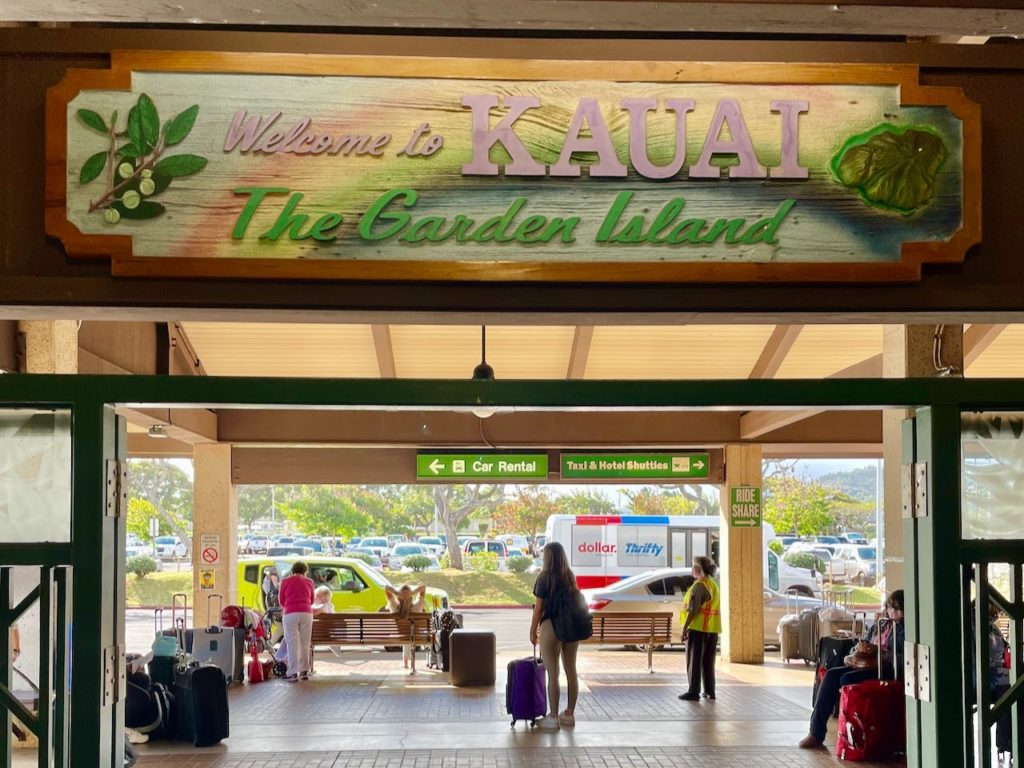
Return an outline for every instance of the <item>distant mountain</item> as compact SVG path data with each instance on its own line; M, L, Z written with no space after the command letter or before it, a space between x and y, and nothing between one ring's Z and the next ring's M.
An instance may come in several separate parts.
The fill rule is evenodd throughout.
M830 473L819 476L816 480L822 485L833 487L838 489L845 494L860 501L874 502L876 498L876 469L872 466L866 466L844 471Z

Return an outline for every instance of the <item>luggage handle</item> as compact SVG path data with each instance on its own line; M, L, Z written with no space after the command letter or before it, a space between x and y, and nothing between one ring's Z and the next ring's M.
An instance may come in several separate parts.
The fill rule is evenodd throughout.
M220 632L219 622L219 618L223 610L223 595L216 593L211 593L207 598L207 608L208 618L211 622L209 628L212 631L215 627ZM218 601L218 610L216 614L213 613L212 608L212 601L215 597ZM217 616L216 620L213 620L213 616Z
M188 615L187 594L182 592L172 594L171 616L172 624L177 625L177 613L180 606L182 614L182 623L187 625ZM181 599L179 607L179 597Z
M898 680L898 664L897 655L896 624L895 620L887 618L880 618L878 621L878 635L877 639L878 655L878 662L877 667L879 680L883 680L883 645L881 641L881 637L883 630L883 624L891 624L892 656L893 671L894 675L893 680Z

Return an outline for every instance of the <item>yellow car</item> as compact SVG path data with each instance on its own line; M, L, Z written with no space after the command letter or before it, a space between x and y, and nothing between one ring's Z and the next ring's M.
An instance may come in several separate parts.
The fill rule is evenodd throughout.
M318 587L325 584L332 589L332 603L336 612L375 612L386 608L385 587L392 584L377 571L359 559L338 557L323 557L314 554L300 558L296 557L265 558L241 560L238 565L238 593L241 604L263 611L276 606L277 585L280 577L288 575L294 562L301 559L309 566L308 575ZM443 590L427 588L425 601L427 611L449 607L448 594Z

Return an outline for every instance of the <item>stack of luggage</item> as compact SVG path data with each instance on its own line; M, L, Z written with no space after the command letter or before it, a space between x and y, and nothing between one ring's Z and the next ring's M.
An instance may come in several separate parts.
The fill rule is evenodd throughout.
M172 602L172 629L163 628L163 610L156 609L156 637L153 644L153 657L148 666L149 674L136 673L129 680L126 707L126 726L153 739L163 738L190 741L197 747L214 745L229 736L229 718L227 685L235 674L235 628L226 629L218 627L187 631L185 627L186 602L183 595L175 595ZM217 663L195 659L193 650L198 650L201 656L215 659ZM177 615L180 606L183 615Z
M450 638L453 631L463 627L463 616L449 609L437 609L432 613L433 633L433 645L428 651L427 666L446 672L451 670L450 649Z

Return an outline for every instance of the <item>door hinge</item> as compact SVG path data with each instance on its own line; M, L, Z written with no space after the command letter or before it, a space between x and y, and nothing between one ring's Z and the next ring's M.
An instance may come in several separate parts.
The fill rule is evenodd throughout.
M928 516L928 491L927 464L923 462L902 464L902 518L916 518Z
M930 647L910 641L905 641L904 648L904 670L905 692L908 697L925 702L931 702L930 667Z
M120 645L112 645L103 649L103 706L108 706L120 701L126 688L126 656L124 646Z
M106 465L106 500L105 513L106 517L120 518L124 517L127 501L127 467L126 462L115 460L107 460Z

